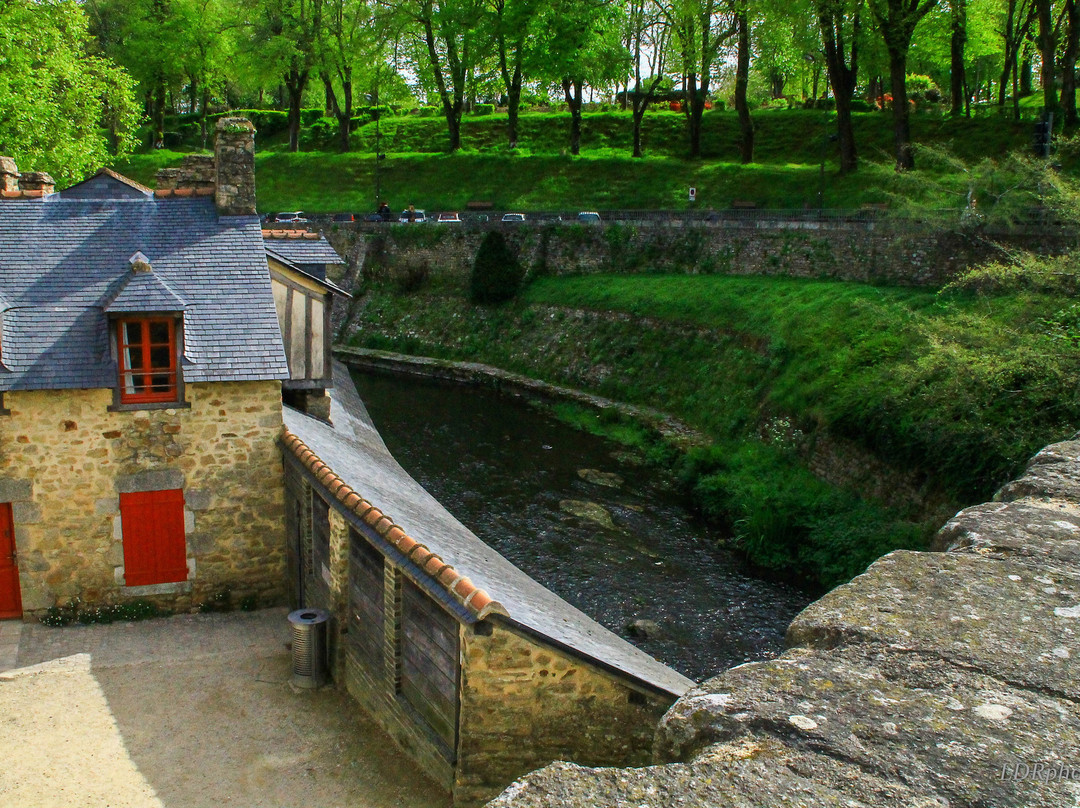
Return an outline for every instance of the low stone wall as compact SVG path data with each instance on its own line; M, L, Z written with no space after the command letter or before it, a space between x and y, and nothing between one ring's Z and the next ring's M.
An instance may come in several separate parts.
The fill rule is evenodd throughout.
M8 392L3 399L11 414L0 417L0 501L12 502L24 613L33 614L78 596L87 604L113 603L144 594L146 587L127 588L122 583L123 553L118 494L125 491L182 488L184 492L188 563L195 570L187 583L163 585L159 599L180 610L205 602L228 588L236 601L249 595L266 604L280 603L284 594L283 492L277 439L281 426L280 382L191 383L184 388L189 407L111 412L112 389Z
M1000 489L993 502L962 510L939 531L933 552L896 551L807 608L788 628L789 651L775 660L738 666L690 690L665 716L654 739L654 766L637 769L594 769L557 762L518 781L490 804L493 808L520 808L633 805L642 808L731 805L771 807L782 804L960 808L992 805L1060 808L1080 800L1080 437L1048 447L1034 457L1024 475Z
M898 285L943 285L968 267L1005 255L997 243L1038 252L1057 252L1076 240L1065 232L991 233L976 228L944 230L880 221L768 221L736 223L619 222L593 226L570 223L507 226L494 223L483 225L406 225L334 224L326 234L333 247L348 260L347 277L414 288L428 282L465 289L478 246L488 229L501 229L531 275L568 275L594 273L677 272L829 278Z
M497 617L489 618L493 629L488 636L462 631L461 725L454 795L455 806L478 806L542 761L571 759L587 765L643 765L649 762L652 731L673 700L671 696L632 689L625 678L602 671L595 666L521 633Z

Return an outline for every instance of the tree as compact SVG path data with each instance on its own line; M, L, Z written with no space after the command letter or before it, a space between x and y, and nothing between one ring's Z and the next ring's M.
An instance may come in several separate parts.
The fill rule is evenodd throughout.
M126 72L104 57L92 55L87 17L78 3L59 0L5 0L0 8L0 153L11 156L24 168L47 171L61 182L78 180L111 160L109 134L112 138L113 155L126 153L133 147L137 116L133 82Z
M619 16L619 8L609 0L553 0L548 22L542 32L537 32L537 44L529 70L539 78L555 83L561 89L571 115L569 141L571 154L577 155L580 150L583 97L583 88L588 85L596 86L615 82L627 73L629 56L621 38L622 21Z
M643 157L641 134L643 117L659 86L664 82L669 30L666 20L653 0L629 0L627 23L627 42L630 51L634 81L632 91L627 81L626 95L632 103L633 138L632 155L636 158ZM647 60L649 74L643 78L642 61Z
M470 295L473 302L484 304L498 304L512 299L517 293L524 278L524 273L517 256L507 243L502 232L494 230L485 235L477 251L470 280Z
M964 101L966 94L964 51L967 40L967 0L951 0L950 73L950 115L959 116L964 113Z
M302 101L312 70L316 66L317 44L320 36L323 16L323 0L249 0L253 5L253 16L249 25L251 46L268 69L279 76L287 92L289 151L298 152Z
M1077 83L1076 78L1077 61L1080 56L1080 2L1076 0L1065 0L1065 20L1066 24L1065 47L1061 61L1062 82L1061 95L1061 105L1065 126L1076 126L1080 121L1077 111L1076 100Z
M493 26L498 62L498 70L507 99L507 132L509 149L516 149L518 138L518 119L524 74L524 66L531 59L535 60L532 50L536 26L542 25L549 10L547 0L488 0L490 13L494 15Z
M1058 111L1058 101L1055 80L1055 62L1057 43L1057 30L1054 17L1052 0L1034 0L1035 11L1038 22L1038 33L1037 42L1041 59L1041 79L1044 99L1043 104L1045 110L1050 113Z
M365 0L324 0L323 24L319 31L320 39L319 68L329 111L338 122L338 142L340 151L348 152L354 100L354 75L356 63L379 65L381 39L377 34L377 26L371 8ZM340 100L334 84L342 90Z
M1006 0L1005 19L1001 32L1004 46L1004 66L999 83L998 106L1004 108L1009 77L1012 75L1014 115L1018 121L1020 116L1019 103L1020 91L1019 84L1019 56L1034 21L1036 12L1034 0Z
M695 159L701 156L701 123L713 73L723 47L737 33L737 26L729 7L718 0L662 0L662 7L671 27L673 44L678 54L683 81L690 156Z
M734 100L740 128L740 158L742 163L746 164L753 161L754 141L754 128L748 105L747 93L749 80L750 50L750 19L746 0L737 0L734 12L737 46L735 87Z
M431 82L442 108L448 131L448 151L453 152L461 147L461 123L467 85L483 47L481 40L486 35L480 25L484 9L482 0L390 0L389 8L411 31L415 39L414 59L416 66Z
M851 116L851 104L857 84L860 29L863 0L817 0L817 11L821 30L827 70L834 94L840 152L840 172L845 173L857 170L857 154Z
M916 26L937 5L937 0L868 0L869 6L876 19L888 53L892 102L896 170L906 170L914 168L914 158L911 148L909 109L906 87L907 58Z

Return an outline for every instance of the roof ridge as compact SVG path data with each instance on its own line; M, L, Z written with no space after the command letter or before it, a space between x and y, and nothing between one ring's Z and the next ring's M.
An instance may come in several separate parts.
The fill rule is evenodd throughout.
M450 564L408 535L383 512L361 496L338 476L336 472L287 427L283 427L283 443L328 492L404 555L463 606L481 620L494 613L510 616L504 606L490 597L486 591L478 587Z
M147 194L154 194L154 190L134 180L106 167L102 167L96 173L99 175L104 174L131 187Z

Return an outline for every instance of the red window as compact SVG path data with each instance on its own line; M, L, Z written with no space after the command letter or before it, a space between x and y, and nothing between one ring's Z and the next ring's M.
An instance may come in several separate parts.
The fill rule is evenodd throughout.
M125 494L120 494L120 505L126 586L135 586L183 581L188 577L184 523L184 502L182 489L175 489Z
M177 400L177 380L175 332L175 321L170 318L139 318L118 320L118 336L120 383L120 399L122 403L165 402Z

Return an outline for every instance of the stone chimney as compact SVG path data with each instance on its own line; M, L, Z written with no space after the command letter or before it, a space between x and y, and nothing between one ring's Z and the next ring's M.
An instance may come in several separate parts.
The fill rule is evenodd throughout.
M19 177L19 190L26 196L30 196L45 195L53 193L55 189L55 181L48 173L34 171L32 172L23 172Z
M252 215L256 213L254 143L255 127L244 117L222 117L216 124L215 157L217 171L215 201L220 215Z
M20 176L15 159L5 156L0 156L0 195L7 196L18 196L20 191L19 182Z
M180 167L162 169L157 172L155 195L160 197L173 196L206 196L214 194L216 181L215 159L208 155L188 155L183 160Z

